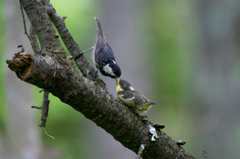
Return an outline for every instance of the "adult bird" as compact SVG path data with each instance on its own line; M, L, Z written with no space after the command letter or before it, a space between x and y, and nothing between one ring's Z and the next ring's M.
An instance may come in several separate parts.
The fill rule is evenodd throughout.
M97 68L93 74L93 77L96 77L99 69L101 73L101 74L105 76L108 76L112 78L119 78L121 75L121 70L116 61L112 49L107 42L105 37L104 37L100 21L99 19L95 17L96 22L97 26L97 34L96 41L95 45L91 48L87 50L77 54L75 57L76 58L85 53L86 51L93 50L92 53L92 58L93 62Z

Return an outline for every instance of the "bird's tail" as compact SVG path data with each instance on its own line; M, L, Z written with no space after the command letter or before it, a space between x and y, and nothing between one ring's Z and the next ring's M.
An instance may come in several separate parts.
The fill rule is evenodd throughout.
M96 22L99 33L102 37L104 37L103 34L101 25L100 21L96 16L95 18Z

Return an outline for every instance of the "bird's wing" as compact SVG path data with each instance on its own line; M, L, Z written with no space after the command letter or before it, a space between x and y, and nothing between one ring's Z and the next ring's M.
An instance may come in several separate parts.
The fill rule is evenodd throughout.
M115 61L115 59L112 51L108 49L104 48L103 48L99 49L99 50L97 54L95 54L95 60L98 67L102 67L106 65L108 63L113 60Z
M154 105L155 103L150 101L150 100L143 95L136 91L130 90L132 91L122 91L118 92L118 96L117 94L118 99L124 103L125 104L129 106L136 106L145 104L150 105Z
M118 100L119 100L124 104L131 107L131 106L135 106L134 98L135 100L134 94L129 91L119 91L117 94L117 96Z
M111 47L110 46L106 41L106 47L112 51L113 55L114 55L114 54Z
M133 96L135 96L135 97L134 101L136 105L147 104L152 105L157 104L151 101L146 97L142 94L134 90L130 91L132 92Z
M98 50L105 47L106 45L106 39L105 41L104 37L102 37L100 32L98 29L97 34L95 48L97 48L96 52L100 51Z

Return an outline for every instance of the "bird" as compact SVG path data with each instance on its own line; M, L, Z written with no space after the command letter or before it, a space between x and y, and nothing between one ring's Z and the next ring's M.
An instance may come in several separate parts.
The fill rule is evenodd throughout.
M151 101L142 94L138 92L135 90L134 89L128 81L121 79L116 79L116 85L117 99L123 103L123 104L127 106L131 109L137 114L140 114L145 112L153 105L158 104L156 103Z
M102 27L99 18L95 17L96 22L97 26L97 31L96 42L94 46L87 50L79 53L73 58L75 59L86 52L90 50L94 50L92 52L92 58L93 62L97 69L95 71L92 75L94 78L97 76L98 72L99 69L101 73L101 74L105 76L108 76L112 78L119 78L121 75L121 70L116 61L112 49L107 42L105 37L103 34Z

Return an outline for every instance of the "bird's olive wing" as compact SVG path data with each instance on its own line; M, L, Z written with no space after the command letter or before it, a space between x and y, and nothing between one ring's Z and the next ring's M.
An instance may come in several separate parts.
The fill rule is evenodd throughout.
M131 91L133 95L134 97L135 95L134 103L137 105L141 105L146 103L147 104L151 104L152 102L150 100L140 93L136 91Z
M155 104L152 102L143 95L136 91L130 90L132 91L122 91L118 92L118 96L117 94L118 99L124 103L125 104L129 106L136 106L144 104Z
M135 100L134 94L130 91L119 91L117 94L117 96L118 100L119 100L124 104L131 107L134 106L135 106L134 98Z

